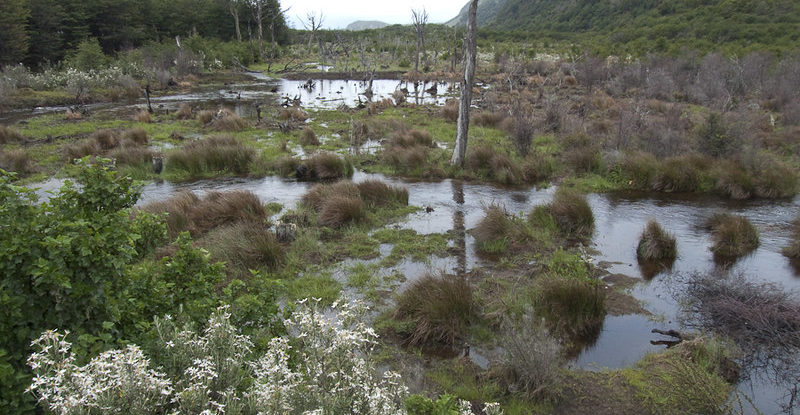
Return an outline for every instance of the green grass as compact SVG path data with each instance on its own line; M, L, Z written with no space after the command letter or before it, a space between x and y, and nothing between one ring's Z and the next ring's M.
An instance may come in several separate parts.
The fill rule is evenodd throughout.
M328 273L323 274L305 274L294 279L285 281L287 299L291 301L301 300L305 298L322 298L321 305L328 306L339 298L341 290L341 284L337 281Z
M434 234L422 235L418 234L413 230L405 229L383 228L373 233L371 237L382 243L388 243L393 244L391 253L380 261L381 267L390 267L395 265L407 258L419 262L426 262L430 256L436 256L443 257L447 255L447 246L448 238L443 234Z

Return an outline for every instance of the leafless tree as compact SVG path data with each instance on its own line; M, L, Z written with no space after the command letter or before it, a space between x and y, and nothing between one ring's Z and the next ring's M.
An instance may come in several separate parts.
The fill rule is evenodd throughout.
M459 112L457 124L457 134L454 152L451 160L451 164L459 166L463 166L465 158L468 134L469 120L469 114L472 96L472 91L476 62L476 51L477 47L476 43L477 31L476 17L477 13L478 0L471 0L469 12L468 28L466 38L466 59L465 75L461 87L461 93L459 105Z
M427 23L429 17L427 12L424 8L421 10L412 9L412 22L417 38L417 46L415 64L415 71L419 71L420 52L422 53L423 61L423 65L427 62L427 58L425 50L425 26Z
M313 12L309 12L306 14L306 18L302 23L305 29L310 32L309 37L307 48L310 53L313 39L317 31L321 28L324 21L324 15L320 10L319 14Z
M237 41L241 42L242 38L240 28L239 9L241 5L241 0L224 0L227 7L228 11L234 19L235 26L235 30Z

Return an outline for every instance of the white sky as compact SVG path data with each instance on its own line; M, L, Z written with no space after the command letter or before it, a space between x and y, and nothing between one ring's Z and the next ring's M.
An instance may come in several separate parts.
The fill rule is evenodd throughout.
M350 23L359 20L376 20L391 24L411 24L411 8L419 9L423 7L428 11L430 23L443 23L455 17L463 6L467 3L467 0L280 0L281 8L291 7L286 16L289 25L299 29L303 28L300 20L305 18L308 12L324 13L323 29L343 28Z

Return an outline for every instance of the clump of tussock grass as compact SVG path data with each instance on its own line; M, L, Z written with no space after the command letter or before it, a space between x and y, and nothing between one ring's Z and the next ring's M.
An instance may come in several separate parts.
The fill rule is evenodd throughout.
M200 240L200 244L207 248L215 261L221 261L226 263L226 269L231 273L240 277L248 277L250 269L274 269L285 261L285 253L274 232L273 233L265 223L236 223L231 225L221 227L213 230Z
M301 132L299 141L302 146L319 146L320 142L315 133L310 127L305 127Z
M249 127L248 121L229 111L221 111L221 114L213 119L210 124L210 128L215 131L226 132L237 132L242 131Z
M167 169L174 171L184 171L194 177L201 176L213 172L227 172L239 175L246 174L255 156L255 150L242 144L233 136L219 135L187 143L183 148L170 152L167 157Z
M661 261L665 260L669 261L674 260L677 256L677 246L675 237L662 228L656 220L650 219L647 224L641 235L637 248L637 258L642 261Z
M71 111L73 110L68 108L65 112L64 115L64 119L69 121L80 120L84 117L83 116L81 112L77 111Z
M606 314L605 301L605 294L596 281L566 276L551 275L540 279L538 295L534 303L537 314L543 316L552 333L558 333L568 337L581 339L592 338L598 334L601 328Z
M344 195L333 195L323 202L318 212L318 217L317 221L320 226L326 226L332 228L336 228L353 223L357 223L365 219L366 213L361 199Z
M182 104L176 112L175 117L180 120L191 119L192 119L194 115L191 106L187 104Z
M310 157L306 162L309 177L313 180L328 181L351 177L354 171L351 163L346 159L334 153L328 152L317 152Z
M271 168L277 174L284 177L288 177L292 175L297 173L298 168L301 164L301 160L294 157L288 155L284 155L275 159L272 163Z
M25 150L21 149L5 150L0 149L0 169L16 173L22 177L29 175L38 171L36 164Z
M393 317L398 320L410 323L406 332L400 333L403 337L403 343L409 346L436 345L454 346L466 336L466 331L471 323L476 317L476 308L474 304L472 287L464 278L446 275L436 276L428 274L413 282L398 298Z
M459 108L459 104L458 100L454 99L448 99L445 104L442 108L441 112L445 120L453 122L457 121L458 117Z
M134 145L125 145L123 144L113 149L108 155L115 160L119 164L136 165L151 162L153 157L153 151L146 147Z
M205 234L209 231L220 226L238 223L245 223L251 226L265 224L268 217L268 213L257 197L249 191L231 191L229 192L211 192L202 199L192 192L182 192L166 200L153 202L146 205L140 209L155 214L167 212L166 224L170 238L175 238L181 231L189 231L194 238Z
M529 152L522 162L520 167L523 175L523 180L527 183L538 183L550 179L556 171L556 161L552 156L538 152Z
M407 189L399 186L391 186L379 180L365 180L357 184L361 199L369 206L375 207L398 206L404 206L408 205L409 194Z
M485 127L497 127L505 118L504 114L497 112L493 112L483 111L470 118L475 124L476 126Z
M360 191L358 186L350 180L343 180L338 182L318 184L314 186L305 193L301 199L302 203L317 211L321 209L325 201L336 195L344 196L354 198L360 198Z
M716 163L716 174L715 189L727 197L738 200L751 198L755 192L755 187L754 179L749 171L744 166L739 163L734 161L723 160Z
M214 118L214 115L212 111L206 110L202 110L197 113L197 120L199 121L201 125L206 125L210 123Z
M146 110L140 110L133 116L133 120L137 122L144 123L152 123L152 117L150 113Z
M89 139L85 139L68 144L63 147L63 151L67 160L70 161L91 155L97 155L101 153L102 149L95 140Z
M707 227L711 229L713 244L711 248L715 255L722 258L736 258L755 250L760 244L758 232L754 225L745 217L726 213L715 213L706 222Z
M549 204L537 207L531 214L531 217L549 216L557 230L567 237L581 238L587 238L591 236L594 230L594 216L590 207L585 197L576 191L562 187L557 190L552 201Z
M484 217L471 231L479 252L492 255L505 253L508 248L510 235L514 226L506 211L499 206L493 204L486 208Z
M368 125L364 121L352 120L350 127L350 145L356 147L360 146L366 142L370 135L370 129Z
M370 103L367 108L368 114L372 115L377 114L381 111L385 110L385 109L394 107L395 105L394 101L390 98L385 98L379 101Z
M660 164L652 185L653 190L663 192L694 192L700 190L704 179L704 173L700 166L703 161L694 157L688 156L677 156L666 159Z
M0 124L0 144L12 144L19 143L24 141L24 137L19 132L8 127L4 125Z
M422 146L404 147L393 146L384 150L381 155L381 160L399 171L408 171L423 167L426 163L430 149Z
M626 153L619 162L619 166L626 182L629 186L636 189L649 190L652 188L658 174L659 162L652 154L643 152Z
M792 196L796 194L798 189L798 176L796 170L777 160L771 157L764 157L759 161L754 173L755 179L755 195L762 198L783 198Z
M796 259L800 259L800 212L797 216L792 223L792 238L790 243L787 247L783 248L782 253L789 258Z
M89 139L95 141L100 149L104 150L108 150L113 148L118 144L117 132L113 130L106 129L102 129L94 132L90 135Z
M279 119L297 122L304 122L308 117L307 113L299 108L295 107L291 107L287 108L283 108L279 114Z
M148 140L147 133L144 129L140 128L134 128L126 130L122 133L122 140L132 142L138 145L144 145L148 144Z
M523 172L518 163L505 153L497 151L489 145L482 144L475 146L467 152L465 163L465 167L471 171L484 176L493 181L505 184L520 184L523 180Z
M432 147L434 143L431 135L428 131L413 129L411 130L401 130L393 132L388 139L388 145L391 147L397 147L408 148L417 146Z
M602 161L601 154L598 147L591 142L588 136L579 133L579 135L569 136L563 139L562 147L566 149L562 154L562 158L566 166L576 173L595 173L600 172L602 165Z

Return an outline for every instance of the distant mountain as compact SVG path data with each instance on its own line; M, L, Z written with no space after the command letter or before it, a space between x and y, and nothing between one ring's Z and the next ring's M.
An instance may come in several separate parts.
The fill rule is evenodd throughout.
M346 30L357 31L361 30L374 29L379 29L388 26L388 24L380 21L355 21L346 26Z
M507 0L479 0L478 4L477 19L478 26L482 26L493 20L495 16L502 6ZM468 17L469 3L469 1L460 11L456 17L445 23L447 26L466 26Z
M800 37L800 1L796 0L479 0L478 25L487 29L500 32L510 31L527 37L552 36L558 39L589 40L596 45L616 46L628 44L631 51L660 51L675 50L683 46L708 50L732 47L729 51L759 49L776 50L797 50ZM448 25L466 24L468 4Z

